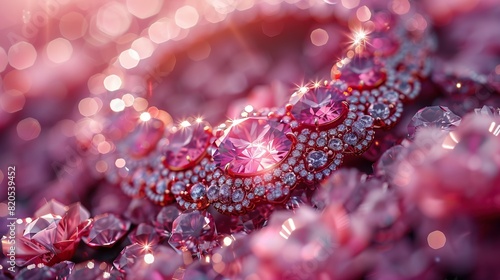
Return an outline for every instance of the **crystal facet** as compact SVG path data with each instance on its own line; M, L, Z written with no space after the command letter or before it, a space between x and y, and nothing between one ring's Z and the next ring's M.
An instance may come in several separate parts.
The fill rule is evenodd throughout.
M386 104L380 103L374 103L372 104L371 104L368 110L368 111L372 117L377 118L384 120L388 118L390 114L390 110L388 106Z
M214 220L210 214L197 211L193 211L191 212L186 212L182 214L174 221L173 226L172 234L169 240L169 244L173 247L181 251L188 251L194 254L199 253L199 246L204 244L202 243L213 240L216 232Z
M217 148L213 156L216 166L224 168L229 164L229 170L237 174L249 174L266 170L273 167L284 159L290 151L292 146L292 141L287 137L287 133L291 133L291 129L288 125L281 123L262 117L253 117L234 121L233 123L216 142Z
M168 142L165 146L165 153L166 157L165 162L168 167L174 169L184 169L199 161L205 152L210 142L210 135L205 130L203 123L194 123L187 126L182 126L176 131L171 133L167 136Z
M130 222L124 220L113 214L103 214L95 217L91 225L91 228L88 236L84 237L83 239L86 244L90 246L111 246L127 233L130 226Z
M328 158L328 156L322 151L311 151L307 156L307 161L310 167L314 169L318 169L326 165Z
M456 115L446 107L440 106L429 106L431 107L426 107L418 111L412 118L408 127L409 138L413 139L417 130L422 127L432 127L447 131L451 131L459 125L461 121L460 117Z
M131 133L126 142L127 146L128 152L131 156L138 158L145 156L153 150L163 135L164 131L164 125L162 121L155 119L151 119L146 123L142 123L137 126L135 130Z
M301 88L291 96L289 103L293 105L291 113L298 122L309 125L321 125L330 123L336 120L345 113L343 104L342 103L345 99L345 97L339 89L334 87L316 87L312 88Z
M332 70L332 79L339 79L345 82L348 86L356 88L372 88L377 86L384 82L386 76L382 69L383 65L374 61L374 59L366 57L361 57L359 58L355 58L346 65L339 69L338 70L336 64Z

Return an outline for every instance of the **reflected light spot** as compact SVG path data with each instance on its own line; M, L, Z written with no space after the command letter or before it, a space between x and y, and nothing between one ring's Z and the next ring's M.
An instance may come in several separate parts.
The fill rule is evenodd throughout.
M402 15L408 13L410 9L410 4L408 0L393 0L391 5L391 9L397 14Z
M73 48L70 42L67 40L63 38L57 38L48 43L46 50L47 54L47 56L52 62L57 63L62 63L68 61L71 57L73 52Z
M30 117L20 121L17 125L17 133L20 138L27 141L35 139L38 137L41 131L41 126L39 122L35 119Z
M25 104L26 99L23 93L16 90L8 90L1 94L0 97L0 108L4 110L5 112L10 113L14 113L19 111L23 109Z
M139 64L140 60L140 56L139 55L136 51L132 49L129 49L122 52L119 57L119 61L121 66L126 69L131 69L135 67Z
M133 105L135 98L132 94L128 93L126 94L124 94L121 99L122 99L125 104L126 107L129 107Z
M140 97L136 97L134 101L133 106L134 109L139 112L141 111L145 111L146 110L148 106L148 101L144 98Z
M148 33L150 40L158 44L162 43L173 38L177 37L180 31L179 27L173 23L170 19L166 18L161 18L150 26L148 29Z
M153 43L148 38L142 37L137 39L132 43L131 48L132 50L136 51L140 59L144 59L150 57L154 51L155 47Z
M329 40L329 36L327 32L323 29L320 28L313 30L310 35L311 42L316 46L321 46L325 45L328 41Z
M84 36L88 27L88 24L85 18L82 14L75 12L69 12L69 13L61 17L60 21L59 28L61 35L69 40L74 40L80 38Z
M244 110L249 113L253 111L254 109L252 105L248 105L246 106L245 106Z
M342 0L341 2L342 6L346 8L347 9L352 9L358 6L360 1L361 0Z
M110 152L111 150L111 146L108 141L103 141L98 144L97 149L100 154L106 154Z
M223 240L223 242L225 246L229 246L231 245L233 240L229 237L225 237Z
M175 23L180 27L184 29L187 29L192 27L196 25L199 19L199 16L197 11L194 7L187 5L178 9L175 14Z
M110 101L110 108L115 112L120 112L124 110L125 108L125 103L122 99L116 98Z
M78 107L79 111L81 115L87 117L95 115L98 111L99 109L99 105L96 100L93 99L95 98L84 98L79 102Z
M126 165L126 161L122 158L119 158L115 160L115 166L118 168L122 168Z
M115 91L121 88L122 84L122 81L120 77L114 74L113 74L106 77L103 82L105 88L109 91Z
M116 37L121 35L127 31L131 23L131 17L127 10L121 3L116 2L112 2L100 8L97 14L97 18L96 23L99 30L105 34L111 37Z
M143 19L153 16L159 13L162 6L163 2L162 0L127 0L126 2L127 8L130 13L138 18Z
M190 122L185 120L186 121L182 121L180 124L181 127L185 128L191 126L191 123Z
M153 254L149 253L144 256L144 261L148 264L152 264L154 262L154 258Z
M37 57L37 52L35 48L30 43L22 41L15 44L10 47L8 53L8 60L11 66L16 69L21 70L31 67L34 64Z
M87 267L90 269L93 269L95 265L92 261L90 261L87 263Z
M143 112L140 116L140 120L144 122L146 122L150 120L151 118L151 117L150 113L146 112Z
M428 244L432 249L438 249L443 248L446 242L446 237L443 232L437 230L430 233L429 234L427 238Z
M362 6L358 8L356 12L356 15L359 21L364 22L369 21L371 17L371 13L370 9L366 6Z
M95 166L96 171L100 173L105 173L107 170L108 169L108 165L105 161L101 160L97 162Z

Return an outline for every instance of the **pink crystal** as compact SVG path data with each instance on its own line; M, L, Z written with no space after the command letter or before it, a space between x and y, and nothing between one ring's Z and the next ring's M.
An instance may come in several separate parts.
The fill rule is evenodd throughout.
M413 117L408 127L408 131L410 139L414 138L416 132L419 128L424 127L433 127L448 131L452 130L460 124L461 118L450 111L447 107L439 106L429 106L431 107L426 107L418 111Z
M302 124L313 125L321 125L330 123L336 120L345 113L345 108L342 103L346 98L338 88L327 86L329 87L315 87L296 91L291 97L289 103L293 105L291 112L295 119Z
M93 221L91 227L89 234L83 238L84 242L88 245L97 247L102 246L111 246L127 233L130 226L130 222L124 220L113 214L106 214L108 213L96 216Z
M383 66L381 62L376 62L373 58L363 57L356 57L346 65L341 68L337 68L336 64L332 70L332 79L339 79L345 82L348 86L359 89L364 89L373 88L378 86L385 81L386 76L384 71L382 70Z
M204 124L195 122L190 125L185 127L181 127L176 131L167 136L168 141L165 147L166 148L165 153L166 156L165 163L169 168L176 169L185 169L197 162L204 154L209 144L210 139L210 135L204 130L205 126Z
M199 211L193 211L191 212L186 212L182 214L174 221L173 226L172 234L169 240L169 244L174 248L181 251L188 251L194 254L200 253L200 246L203 246L205 242L211 242L215 237L216 232L214 219L211 214L207 212L203 213Z
M43 263L49 265L71 258L75 251L77 245L90 223L88 211L78 203L66 206L54 201L51 201L35 212L43 216L37 217L32 221L24 225L17 225L16 230L16 237L19 242L16 242L16 264L23 265L33 263ZM5 254L8 252L10 246L8 240L2 239L2 248ZM57 212L58 214L48 213L51 211Z
M234 121L230 127L224 131L224 135L216 140L217 149L213 156L215 163L220 167L225 168L229 163L229 170L237 174L249 174L266 170L273 167L287 156L292 146L292 141L287 137L287 133L291 133L291 129L288 125L262 117L252 117Z
M153 118L147 122L142 122L138 124L136 128L128 137L126 141L127 148L128 154L134 157L139 158L144 156L151 152L156 146L159 141L163 135L164 131L164 125L162 121Z
M119 256L115 259L113 263L114 267L123 272L130 272L131 267L138 261L139 261L147 254L152 252L152 249L139 244L134 244L127 246L120 252Z
M170 206L166 206L161 209L157 216L154 224L156 229L158 230L161 235L169 235L172 230L172 225L174 221L181 213L181 211L174 205L168 205Z
M154 246L158 244L160 240L160 238L154 227L148 224L142 223L137 226L137 227L128 237L132 243L136 243L145 246L143 245L150 246Z

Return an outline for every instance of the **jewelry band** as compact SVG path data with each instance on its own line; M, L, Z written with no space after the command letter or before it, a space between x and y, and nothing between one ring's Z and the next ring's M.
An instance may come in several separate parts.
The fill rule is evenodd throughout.
M404 104L416 98L421 89L421 80L427 76L431 68L429 56L435 45L427 30L409 30L400 19L382 12L373 14L373 21L353 32L352 44L347 48L345 56L333 65L330 80L321 80L301 85L291 95L288 103L279 108L254 110L248 107L239 117L214 128L201 118L191 118L163 128L162 122L145 112L134 131L123 141L117 155L106 159L112 165L120 160L119 168L111 179L120 183L122 189L127 195L139 197L144 196L161 206L175 202L183 209L204 209L212 204L219 212L231 215L242 215L262 204L285 204L295 187L302 183L314 185L331 175L342 163L345 155L360 155L370 146L376 129L388 129L394 126L401 117Z

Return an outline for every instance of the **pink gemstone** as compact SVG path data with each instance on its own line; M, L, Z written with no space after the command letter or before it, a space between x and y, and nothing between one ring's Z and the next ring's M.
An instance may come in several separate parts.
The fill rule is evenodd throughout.
M383 70L383 66L380 62L375 62L373 58L367 57L356 57L346 65L341 68L339 68L335 65L332 70L332 79L339 79L343 81L350 87L360 89L364 89L373 88L378 86L385 81L386 76Z
M144 254L145 255L152 252L151 248L138 244L134 244L127 246L122 250L117 258L113 262L114 267L123 272L129 273L131 268L137 262L144 258Z
M160 238L154 227L150 225L144 223L140 223L137 227L128 237L132 243L136 243L141 245L154 246L158 244L160 240Z
M146 122L142 122L138 124L136 128L128 137L126 142L128 154L135 158L139 158L144 156L151 152L156 146L158 142L161 138L164 132L164 125L162 121L154 118Z
M180 128L176 131L169 134L167 138L168 142L165 147L166 148L165 153L166 157L165 162L168 167L172 169L179 170L186 169L199 161L199 160L204 154L210 142L210 135L204 130L205 126L203 123L194 123L189 126Z
M115 243L122 237L126 234L130 226L130 222L124 220L120 218L113 214L103 214L95 217L92 223L90 231L87 237L82 238L86 244L90 246L100 247L101 246L111 246Z
M213 156L216 165L225 168L229 163L229 170L237 174L250 174L263 171L273 167L287 156L291 149L292 145L292 141L287 137L287 133L291 133L291 128L285 124L270 120L264 117L252 117L234 121L232 125L224 131L224 134L215 143L218 147Z
M37 263L41 262L48 265L54 264L72 257L81 238L86 229L90 224L88 218L90 213L78 203L65 207L61 208L59 203L52 201L36 212L43 215L26 224L26 226L18 225L19 230L25 230L16 232L17 238L23 242L17 243L16 252L16 262L20 264ZM7 242L2 241L2 249L6 252L10 246ZM48 213L52 210L61 214L63 208L66 212L59 215Z
M417 130L423 127L432 127L437 128L448 131L452 130L460 124L461 118L455 114L446 107L440 106L429 106L431 107L426 107L418 111L413 117L408 127L408 131L410 139L413 139Z
M293 105L291 112L295 119L302 124L313 125L320 124L318 125L328 124L335 121L346 112L346 108L341 102L346 100L340 89L328 86L326 87L317 87L307 88L307 90L299 90L291 96L289 103Z
M186 212L182 214L174 221L173 226L172 234L169 240L169 244L174 248L181 251L188 251L194 254L200 253L200 247L212 241L215 237L216 232L214 219L211 214L207 212L203 213L199 211L194 211L190 212Z
M169 235L172 230L172 225L174 221L181 213L181 211L174 205L168 205L170 206L166 206L161 209L157 216L154 224L156 229L158 230L161 235Z

